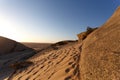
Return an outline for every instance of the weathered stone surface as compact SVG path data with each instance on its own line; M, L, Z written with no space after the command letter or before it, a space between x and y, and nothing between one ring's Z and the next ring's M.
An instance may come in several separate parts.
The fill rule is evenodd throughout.
M81 33L77 35L78 39L79 42L83 41L88 35L97 29L99 29L97 27L95 28L87 27L87 30L86 31Z
M87 37L83 43L82 51L81 55L80 66L81 80L120 80L120 7L119 7L110 19L101 27L92 33Z
M78 39L79 42L83 40L87 37L86 32L83 32L77 35Z
M0 55L9 53L18 51L22 51L28 49L30 48L26 47L23 45L15 41L2 37L0 37Z

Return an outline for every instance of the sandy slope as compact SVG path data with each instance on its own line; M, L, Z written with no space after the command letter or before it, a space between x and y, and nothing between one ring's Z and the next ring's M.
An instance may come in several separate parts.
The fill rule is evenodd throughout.
M14 71L14 69L10 68L10 65L16 63L14 62L18 62L23 61L27 59L35 54L35 51L28 48L28 49L21 51L14 52L14 51L10 53L5 54L0 56L0 80L3 80L11 75L12 75L12 74ZM34 48L40 48L36 50L40 50L50 45L51 44L47 44L35 43L25 43L24 43L26 47L27 45L26 49L28 47L32 48L36 49ZM15 43L13 42L18 43L9 39L7 39L8 41L7 42L13 41L11 42ZM15 46L13 44L9 46ZM4 44L4 45L8 46L5 44Z
M1 56L0 57L0 80L2 80L7 77L11 75L14 70L11 68L9 66L14 63L20 61L22 61L33 55L34 55L34 51L29 50L25 50L27 51L15 52Z
M16 74L13 76L12 80L73 80L71 79L75 80L79 80L80 78L79 64L80 54L80 48L79 48L81 44L77 45L79 44L73 43L73 44L66 46L58 50L54 50L49 52L46 52L39 56L34 57L28 60L34 62L34 65L29 67L25 70L21 71L23 70L18 70Z
M30 43L24 42L23 44L28 47L31 48L32 48L36 50L40 50L47 47L51 45L51 43L32 43L28 42Z

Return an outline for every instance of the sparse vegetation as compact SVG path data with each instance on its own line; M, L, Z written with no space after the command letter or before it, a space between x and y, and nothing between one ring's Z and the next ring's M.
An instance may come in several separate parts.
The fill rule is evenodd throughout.
M66 45L70 43L77 42L77 40L64 40L66 41L61 41L51 45L50 47L51 47L55 50L57 50L62 46Z
M94 30L99 29L97 27L95 28L87 27L86 34L87 35L94 31Z
M86 31L81 33L77 35L80 41L83 40L91 33L95 30L99 28L96 27L96 28L87 27Z
M77 41L67 40L65 41L61 41L51 45L54 46L58 46L65 45L69 43L75 42Z

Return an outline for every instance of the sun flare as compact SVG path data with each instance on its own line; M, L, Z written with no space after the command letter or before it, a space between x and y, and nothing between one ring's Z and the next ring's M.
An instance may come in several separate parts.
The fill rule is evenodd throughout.
M13 39L19 41L23 40L21 39L26 35L21 36L21 32L20 27L19 29L15 22L6 17L2 16L0 16L0 36L2 36Z

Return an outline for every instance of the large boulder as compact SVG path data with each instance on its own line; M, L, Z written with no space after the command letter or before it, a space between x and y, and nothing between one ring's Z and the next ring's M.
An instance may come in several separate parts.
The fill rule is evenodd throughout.
M9 38L1 37L0 35L0 55L7 54L13 52L21 51L29 49L29 48L20 43L17 42L13 40L7 39Z
M80 66L81 80L120 80L120 7L119 7L108 21L101 27L95 31L90 34L83 42L81 57Z

